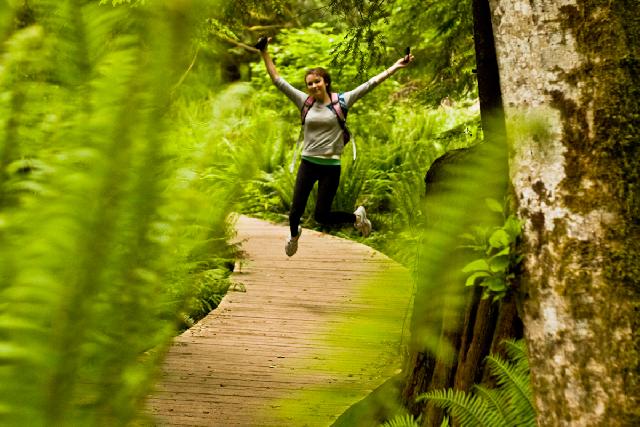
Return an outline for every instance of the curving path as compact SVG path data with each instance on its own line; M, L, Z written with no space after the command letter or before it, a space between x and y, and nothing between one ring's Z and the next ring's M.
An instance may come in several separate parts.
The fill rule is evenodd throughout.
M236 229L247 258L233 276L236 286L225 297L219 307L189 330L176 338L163 367L163 376L157 392L149 400L150 411L159 426L329 426L342 413L392 376L399 368L403 332L409 328L406 319L412 291L408 273L396 263L367 246L306 229L302 233L298 254L289 259L284 253L284 241L288 227L242 216L238 219Z

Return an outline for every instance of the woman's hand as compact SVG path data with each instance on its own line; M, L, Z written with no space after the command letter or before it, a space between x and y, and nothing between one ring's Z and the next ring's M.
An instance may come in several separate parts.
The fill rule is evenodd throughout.
M271 40L271 38L268 38L264 36L263 36L258 39L258 43L254 44L253 46L261 52L267 49L267 46Z
M414 59L414 57L412 54L408 54L395 62L391 67L374 77L374 79L378 84L382 82L388 78L393 74L399 69L407 67Z
M399 68L403 68L408 66L415 58L413 54L409 54L401 58L394 63L393 67Z
M265 52L267 49L269 43L271 42L272 38L263 36L264 37L260 37L258 41L254 46L259 52Z

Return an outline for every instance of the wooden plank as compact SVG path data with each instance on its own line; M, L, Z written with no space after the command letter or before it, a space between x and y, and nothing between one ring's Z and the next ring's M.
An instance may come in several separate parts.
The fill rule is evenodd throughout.
M408 272L383 255L364 245L309 230L303 230L298 253L289 259L284 253L284 242L289 228L242 216L237 221L238 238L247 256L232 277L235 282L244 285L245 292L229 291L218 308L176 339L167 355L158 389L147 401L148 413L161 426L328 426L346 409L364 397L398 370L403 332L407 327L412 285Z

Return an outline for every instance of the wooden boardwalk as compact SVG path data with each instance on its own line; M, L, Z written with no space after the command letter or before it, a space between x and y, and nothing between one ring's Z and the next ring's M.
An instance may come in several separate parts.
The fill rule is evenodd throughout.
M289 228L241 216L237 224L238 238L247 254L247 259L233 277L240 290L230 291L219 307L189 330L176 338L163 366L163 377L156 393L149 400L149 409L159 426L330 426L341 413L366 396L399 369L402 334L408 327L408 315L412 289L407 271L383 255L364 245L305 229L302 234L298 253L290 259L284 253L284 240Z

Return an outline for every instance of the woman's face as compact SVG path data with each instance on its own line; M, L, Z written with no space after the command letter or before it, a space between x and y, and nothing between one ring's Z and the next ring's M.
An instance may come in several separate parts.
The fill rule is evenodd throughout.
M324 81L323 77L312 73L307 75L305 79L306 81L308 93L316 99L320 101L324 99L326 92L326 85Z

